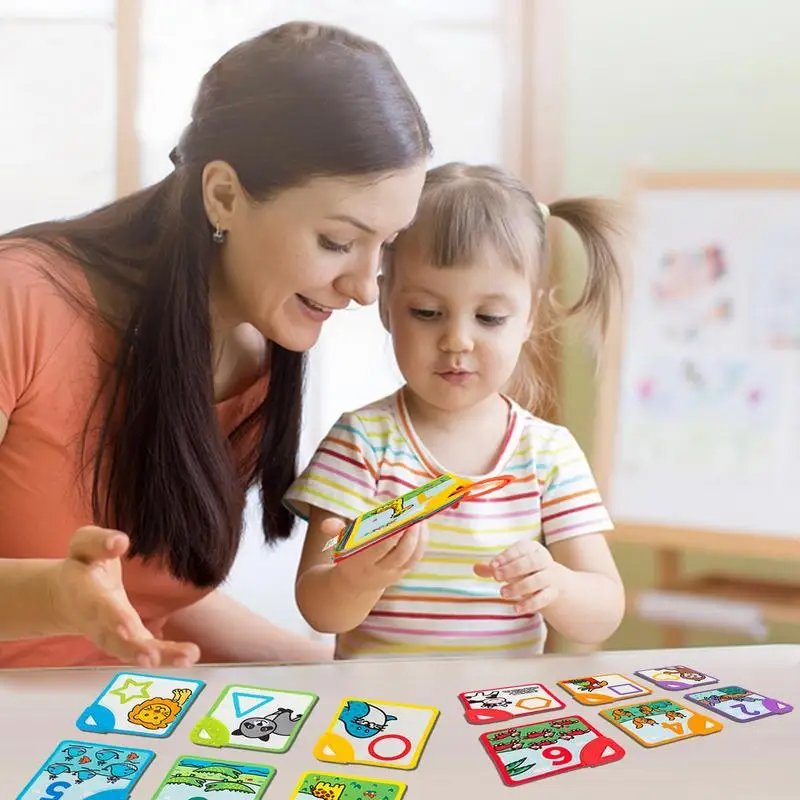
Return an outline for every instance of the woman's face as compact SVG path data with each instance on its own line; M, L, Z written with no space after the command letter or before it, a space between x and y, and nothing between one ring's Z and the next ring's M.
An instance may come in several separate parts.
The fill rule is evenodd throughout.
M383 246L413 220L425 176L425 164L383 175L351 177L318 177L299 187L286 189L264 202L253 202L243 191L235 175L225 163L217 162L207 167L204 175L206 207L212 228L218 224L226 233L225 240L219 247L219 267L212 280L212 302L215 318L227 325L250 323L265 337L291 351L307 351L317 342L322 325L334 311L345 307L352 301L366 306L377 298L377 277Z

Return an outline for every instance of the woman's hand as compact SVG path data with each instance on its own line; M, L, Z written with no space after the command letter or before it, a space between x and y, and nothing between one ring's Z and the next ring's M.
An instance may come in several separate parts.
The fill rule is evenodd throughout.
M397 582L416 565L423 553L428 539L428 527L423 521L368 548L339 562L335 567L336 571L345 582L357 592L368 592L381 591ZM335 537L341 531L342 523L337 520L326 520L322 526L325 533Z
M123 586L121 557L128 551L129 539L124 533L92 526L77 529L71 540L67 557L58 563L52 574L50 596L54 615L60 622L59 627L67 633L84 635L106 653L126 663L151 668L161 666L188 666L197 662L201 654L195 644L159 640L147 629L129 600Z

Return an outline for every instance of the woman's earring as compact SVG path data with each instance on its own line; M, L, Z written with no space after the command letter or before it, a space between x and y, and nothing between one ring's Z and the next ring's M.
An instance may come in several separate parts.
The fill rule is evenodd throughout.
M216 223L215 229L212 235L212 241L217 244L221 244L224 243L226 236L226 232L220 228L219 223Z

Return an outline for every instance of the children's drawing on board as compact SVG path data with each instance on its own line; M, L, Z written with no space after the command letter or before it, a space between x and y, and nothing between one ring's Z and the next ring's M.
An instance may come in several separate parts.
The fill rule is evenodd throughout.
M778 366L763 359L731 355L699 356L684 355L654 357L631 374L624 387L623 410L628 422L620 432L620 458L624 469L691 469L721 474L739 470L743 457L752 456L748 469L758 469L758 464L774 464L780 445L780 405L783 401L784 384L779 378Z
M656 315L660 334L669 340L684 343L716 337L732 323L736 305L729 279L729 267L724 249L719 244L712 243L692 248L666 251L660 257L649 287L652 304Z

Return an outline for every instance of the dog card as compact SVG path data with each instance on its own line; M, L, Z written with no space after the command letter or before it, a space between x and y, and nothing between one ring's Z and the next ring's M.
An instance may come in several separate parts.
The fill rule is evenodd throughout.
M557 682L561 687L580 703L586 705L599 705L616 702L622 700L651 694L651 690L639 684L620 674L603 674L601 675L570 679Z
M204 686L204 682L196 679L125 672L116 675L92 704L82 714L75 724L79 730L92 733L115 733L163 738L171 734Z
M322 761L343 764L362 764L410 770L416 767L426 742L439 715L439 710L432 707L411 705L350 697L343 700L336 715L315 746L313 751L316 758Z
M548 690L544 685L536 683L465 692L461 693L459 697L464 707L466 720L473 724L480 724L510 720L514 718L564 709L566 705Z
M185 755L177 758L151 800L201 800L208 798L215 800L261 800L276 772L275 768L264 764L246 763L208 759Z
M749 691L739 686L730 686L722 688L718 688L685 694L686 698L732 720L739 722L747 722L769 716L791 712L794 708L789 704L765 695Z
M458 502L468 499L474 499L504 486L513 479L506 476L495 477L475 482L461 479L448 472L425 484L361 515L351 522L338 537L330 540L322 549L326 550L333 546L333 561L337 562L402 531Z
M305 798L313 798L317 800L401 800L406 790L406 784L398 782L334 774L313 772L305 772L301 778L289 800L301 800Z
M190 733L190 740L197 745L215 747L227 747L278 753L287 751L319 698L311 693L281 690L241 685L229 685L223 689L206 716L197 722Z
M623 706L601 711L600 715L629 735L645 747L653 747L696 736L712 734L721 731L724 725L717 721L693 711L689 708L670 699L657 699L646 703Z
M678 691L690 689L701 686L717 683L718 679L683 665L677 665L637 671L633 674L654 684L663 690L672 691Z
M102 797L108 800L125 800L155 755L153 751L137 748L121 747L82 741L66 740L60 743L25 787L17 796L15 800L40 800L44 798L60 798L64 800L83 800L94 797Z
M606 737L580 716L575 716L484 733L479 738L498 770L504 783L513 786L585 767L594 767L620 760L626 755L624 749L614 741Z

